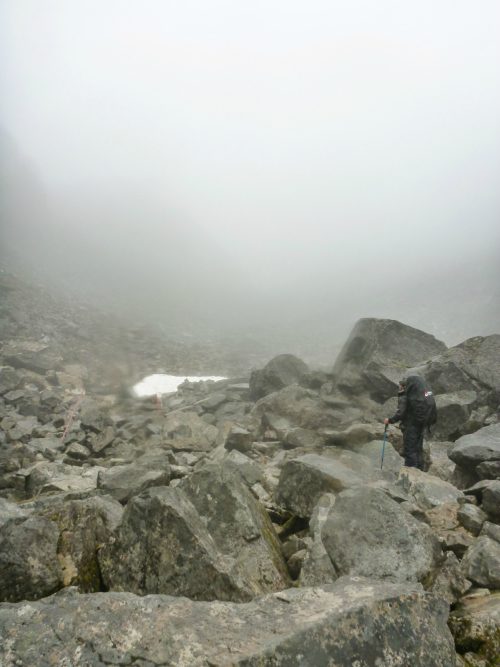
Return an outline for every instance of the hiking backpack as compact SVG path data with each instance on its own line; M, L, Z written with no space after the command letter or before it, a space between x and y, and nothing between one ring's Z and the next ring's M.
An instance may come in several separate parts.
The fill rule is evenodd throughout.
M437 408L435 399L432 391L422 378L418 376L412 376L408 378L406 390L409 406L417 421L428 429L437 422Z

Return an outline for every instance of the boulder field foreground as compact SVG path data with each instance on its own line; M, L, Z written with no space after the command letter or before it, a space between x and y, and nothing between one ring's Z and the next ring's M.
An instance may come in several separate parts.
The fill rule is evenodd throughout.
M498 666L500 648L500 334L470 339L450 349L428 334L392 320L363 319L357 323L330 372L314 370L291 354L278 355L261 369L217 382L185 383L161 401L132 398L122 387L122 374L113 379L119 353L131 359L134 375L144 354L144 373L162 368L160 348L123 331L105 339L98 321L81 330L78 309L50 300L41 308L13 308L13 284L0 283L5 302L0 322L0 666L4 667L180 666L483 667ZM425 375L436 395L440 419L426 443L426 472L403 467L401 431L391 426L381 469L382 418L394 412L398 379L412 371ZM177 373L187 349L176 348ZM210 372L227 372L211 365Z

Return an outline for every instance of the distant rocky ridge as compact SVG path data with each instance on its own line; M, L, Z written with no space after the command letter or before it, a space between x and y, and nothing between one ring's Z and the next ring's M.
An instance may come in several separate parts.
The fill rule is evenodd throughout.
M450 349L432 336L392 320L360 320L330 372L314 370L293 355L282 354L251 374L237 373L220 382L185 383L161 402L130 397L123 381L141 367L151 371L202 362L203 353L142 337L144 344L73 304L61 305L3 275L0 366L0 665L221 665L390 665L494 667L500 651L500 335L474 338ZM383 418L394 411L397 380L411 372L423 373L436 392L440 419L426 447L427 472L403 467L400 432L391 426L382 469ZM214 350L201 370L223 373ZM114 374L126 352L130 366Z

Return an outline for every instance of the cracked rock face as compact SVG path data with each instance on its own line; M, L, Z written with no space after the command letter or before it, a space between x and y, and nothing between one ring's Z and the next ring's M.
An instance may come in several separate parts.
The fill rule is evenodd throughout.
M137 665L191 667L215 665L340 667L347 664L363 667L411 665L415 667L455 667L455 652L451 635L447 625L447 604L422 590L418 585L396 584L344 578L332 585L318 588L290 589L244 604L221 602L200 602L161 595L138 597L129 593L76 594L72 589L47 599L42 603L0 604L0 633L4 639L0 647L0 664L68 665L91 667Z

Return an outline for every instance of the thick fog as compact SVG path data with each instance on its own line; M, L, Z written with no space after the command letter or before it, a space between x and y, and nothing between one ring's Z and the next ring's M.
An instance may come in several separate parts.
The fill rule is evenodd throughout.
M76 290L136 317L157 320L171 330L203 336L209 332L276 336L290 347L294 340L340 340L359 316L394 317L455 343L468 336L500 331L500 40L500 4L495 0L423 0L418 3L383 0L254 2L130 0L3 0L0 6L0 62L3 260L43 275L64 290Z

